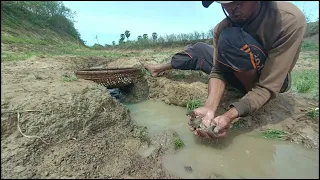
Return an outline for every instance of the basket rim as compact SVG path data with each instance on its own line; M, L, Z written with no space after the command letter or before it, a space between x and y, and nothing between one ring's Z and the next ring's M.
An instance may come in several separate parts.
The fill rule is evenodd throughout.
M140 69L129 67L125 67L127 68L86 68L78 70L79 71L85 71L89 72L96 71L112 71L127 70L138 70Z
M108 68L95 69L91 69L85 68L87 69L82 69L75 72L76 75L87 75L92 74L90 75L99 74L109 74L126 73L138 73L140 70L136 68L112 68L106 69Z

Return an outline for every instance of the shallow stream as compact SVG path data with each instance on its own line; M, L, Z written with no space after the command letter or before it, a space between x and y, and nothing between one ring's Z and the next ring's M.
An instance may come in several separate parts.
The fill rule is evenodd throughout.
M187 124L188 118L186 115L186 109L181 107L169 105L159 101L148 100L143 102L126 106L130 109L131 118L139 124L147 127L150 135L154 135L170 129L178 133L185 146L173 154L166 154L163 158L163 166L172 174L182 178L206 178L210 177L217 178L319 178L319 158L318 151L310 150L300 145L295 144L278 140L272 140L254 137L252 136L253 132L243 132L231 131L226 139L213 142L205 141L195 136L191 133ZM154 147L150 145L149 149L145 149L141 154L145 156L151 153Z

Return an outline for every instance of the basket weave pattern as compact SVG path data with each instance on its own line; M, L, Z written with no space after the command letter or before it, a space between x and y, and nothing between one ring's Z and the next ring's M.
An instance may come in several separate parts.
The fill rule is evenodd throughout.
M108 88L117 88L125 86L134 83L135 80L141 76L141 73L139 69L133 68L115 68L111 69L83 69L76 72L75 73L77 77L77 78L82 79L91 80L95 82Z

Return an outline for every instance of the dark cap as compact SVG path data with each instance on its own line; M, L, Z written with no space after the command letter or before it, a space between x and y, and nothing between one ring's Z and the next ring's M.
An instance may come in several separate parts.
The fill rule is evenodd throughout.
M202 1L202 5L206 8L207 8L214 2L221 3L219 4L224 4L234 2L232 1Z
M206 8L207 8L215 1L202 1L202 5Z

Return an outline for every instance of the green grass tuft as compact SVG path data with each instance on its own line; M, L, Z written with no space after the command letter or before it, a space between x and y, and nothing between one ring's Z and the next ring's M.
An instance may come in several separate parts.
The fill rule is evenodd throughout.
M144 68L145 67L141 64L138 64L134 65L134 68L136 68L140 70L142 74L147 76L151 76L150 72Z
M265 129L267 130L260 132L262 133L259 133L258 137L262 137L268 139L274 139L281 140L285 140L287 136L287 133L281 130L273 129Z
M302 46L301 49L303 51L318 51L319 49L319 44L316 43L316 42L309 40L303 40Z
M317 120L319 119L319 108L315 108L317 109L313 109L307 112L307 116L311 117L312 119Z
M318 93L319 95L319 70L313 69L309 70L299 71L293 71L292 74L292 88L293 90L298 92L299 93L307 94L308 92L309 96L310 96L314 98L319 98Z
M245 125L244 124L244 120L243 119L239 119L239 120L233 123L231 128L229 129L236 130L243 128Z
M174 144L175 150L181 149L181 148L185 146L184 142L181 140L177 133L172 134L174 135Z
M183 74L176 74L172 76L174 77L172 78L177 79L185 79L185 75Z
M75 77L70 75L63 75L63 81L67 82L71 82L79 80Z
M187 115L188 115L195 109L203 106L203 104L204 104L202 100L198 99L193 99L189 101L188 102L186 107L187 111Z

